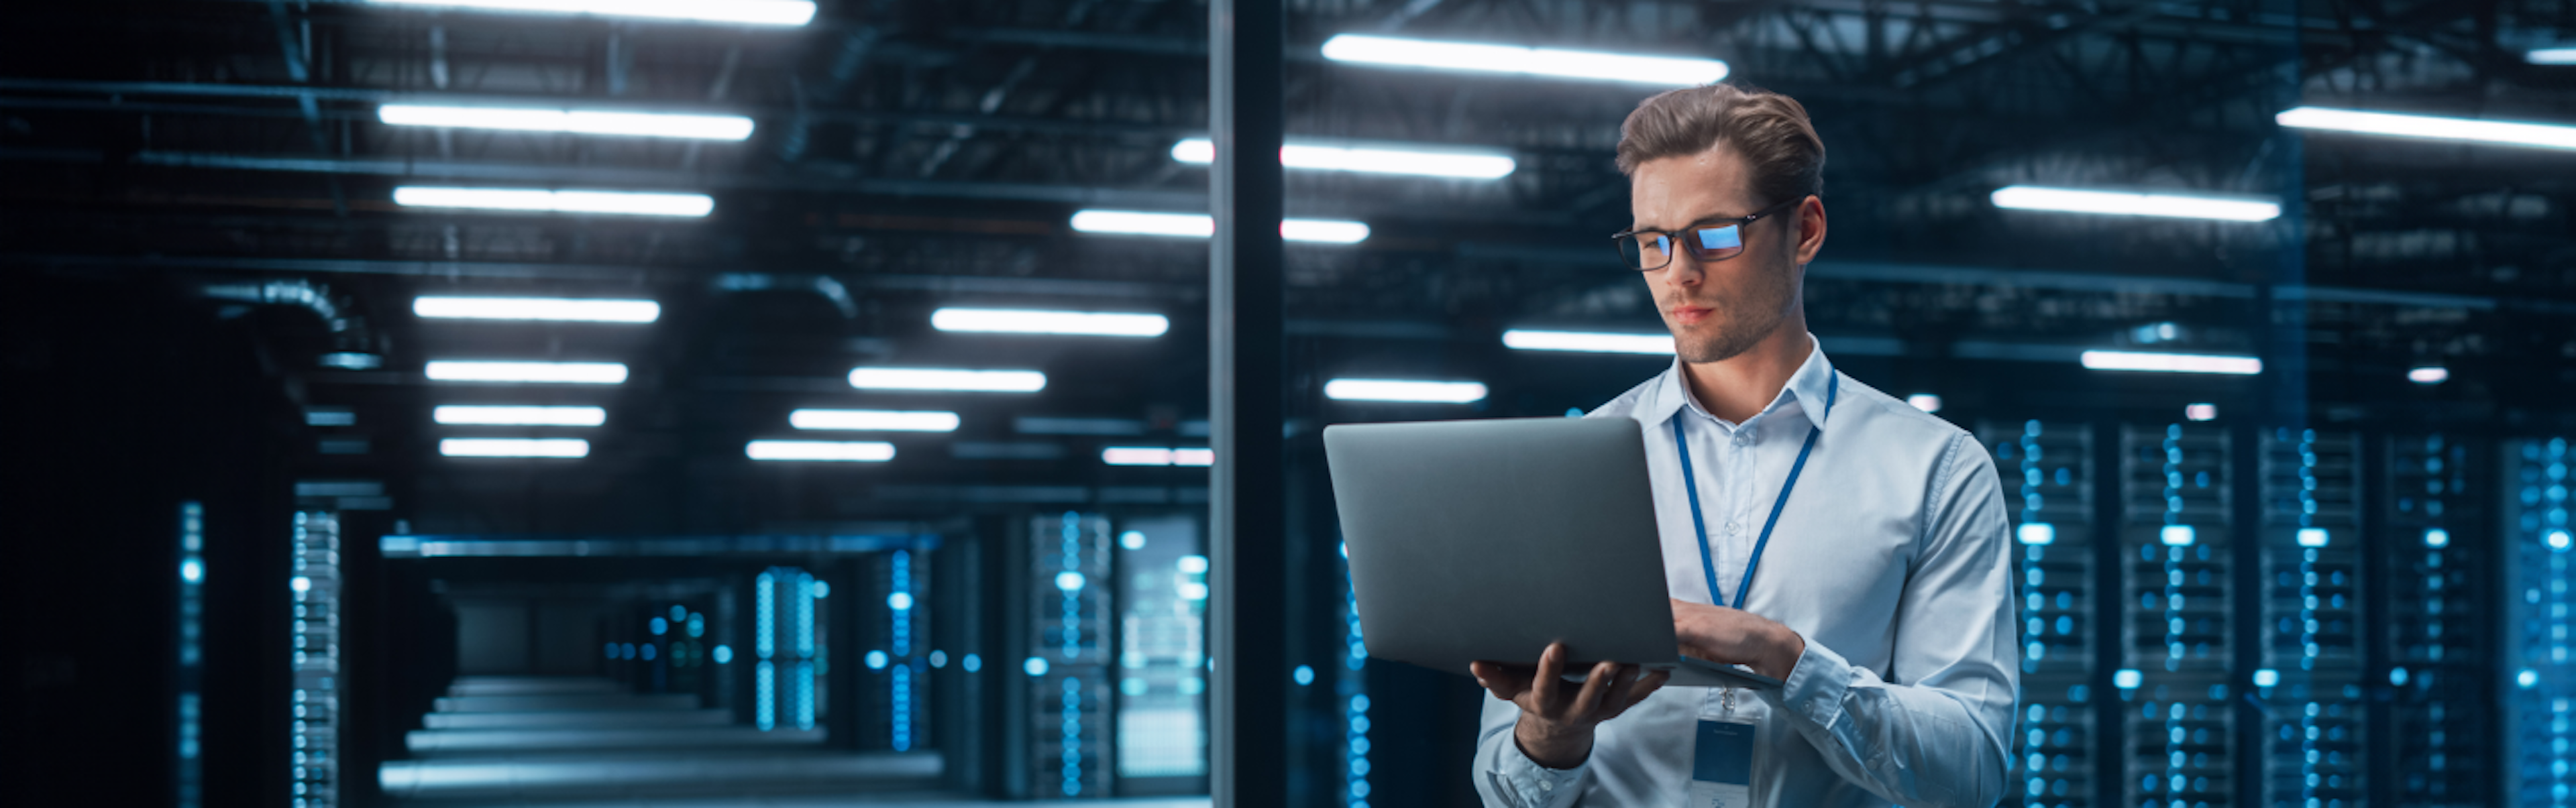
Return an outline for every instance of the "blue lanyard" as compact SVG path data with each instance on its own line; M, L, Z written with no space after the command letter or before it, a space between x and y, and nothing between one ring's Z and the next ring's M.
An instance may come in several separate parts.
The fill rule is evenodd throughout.
M1759 535L1733 600L1732 608L1741 610L1768 540L1813 449L1821 431L1820 427L1812 427ZM1713 558L1708 548L1708 538L1681 416L1678 412L1672 421L1675 440L1695 527L1694 542L1699 548L1712 604L1721 600ZM1828 419L1838 394L1838 374L1830 376L1824 421Z

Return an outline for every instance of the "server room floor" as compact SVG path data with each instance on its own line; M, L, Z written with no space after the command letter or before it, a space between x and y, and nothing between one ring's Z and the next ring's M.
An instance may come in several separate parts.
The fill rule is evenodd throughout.
M971 806L988 802L938 790L942 761L936 753L851 753L824 748L824 731L760 730L731 724L729 711L703 709L693 695L641 695L624 692L611 680L579 678L469 677L458 680L406 742L415 759L385 763L378 775L385 792L403 805L419 808L504 808L511 805L565 808L846 805ZM1152 808L1182 808L1209 804L1202 798L1121 803Z

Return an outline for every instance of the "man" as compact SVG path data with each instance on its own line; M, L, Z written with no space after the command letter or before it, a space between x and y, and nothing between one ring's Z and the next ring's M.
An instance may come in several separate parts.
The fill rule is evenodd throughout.
M2018 680L2011 551L1998 477L1980 445L1961 430L1836 372L1805 327L1801 284L1828 231L1820 193L1824 150L1801 105L1783 95L1719 85L1676 90L1647 99L1624 123L1616 161L1632 182L1633 227L1616 238L1631 267L1641 272L1676 343L1675 366L1589 414L1642 423L1681 653L1786 680L1781 689L1663 688L1664 676L1609 663L1567 672L1563 646L1547 647L1535 668L1476 662L1472 672L1491 693L1474 767L1475 783L1487 806L1884 806L1988 808L2003 798Z

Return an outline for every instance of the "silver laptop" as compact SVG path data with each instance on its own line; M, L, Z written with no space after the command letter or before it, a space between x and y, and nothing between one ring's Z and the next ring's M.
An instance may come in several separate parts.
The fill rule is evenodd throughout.
M1473 660L1532 666L1550 642L1564 642L1570 653L1569 673L1579 677L1596 661L1610 661L1672 672L1672 685L1777 688L1781 682L1734 666L1683 657L1678 653L1640 424L1628 418L1544 418L1329 426L1322 432L1367 651L1373 656L1464 674Z

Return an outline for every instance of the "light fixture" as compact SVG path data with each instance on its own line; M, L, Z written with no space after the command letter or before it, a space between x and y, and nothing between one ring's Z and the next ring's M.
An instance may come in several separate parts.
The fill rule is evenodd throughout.
M1330 38L1321 48L1322 55L1331 61L1431 69L1615 81L1678 87L1710 84L1724 79L1730 71L1725 62L1711 59L1640 56L1627 54L1342 34Z
M1502 341L1507 347L1520 350L1531 350L1652 355L1670 356L1674 354L1674 339L1668 334L1609 333L1513 329L1503 332Z
M897 451L891 443L866 441L848 442L786 440L753 440L746 443L745 454L749 459L766 461L884 462L892 459Z
M1928 413L1937 413L1942 407L1942 398L1935 394L1924 393L1910 394L1906 400L1908 404L1919 410Z
M2299 546L2312 548L2329 546L2330 540L2330 533L2326 528L2306 527L2298 530L2296 534L2296 541Z
M2429 528L2424 531L2423 540L2424 546L2437 549L2446 547L2449 541L2447 530L2440 528Z
M1108 210L1081 210L1072 217L1070 225L1077 232L1107 234L1207 238L1214 234L1214 218L1204 214L1189 214ZM1357 243L1366 239L1370 232L1368 225L1357 221L1305 219L1284 219L1281 226L1282 238L1291 241L1343 244Z
M1325 397L1337 400L1438 403L1468 403L1482 400L1487 394L1487 386L1476 382L1429 381L1384 379L1345 379L1329 380L1324 389Z
M2189 525L2164 525L2159 532L2160 543L2169 546L2189 546L2194 544L2196 540L2196 531L2194 527Z
M1186 448L1172 449L1157 447L1107 447L1102 450L1101 458L1104 464L1122 466L1177 466L1204 467L1212 465L1214 457L1213 450L1208 448Z
M2248 197L2118 192L2014 185L1998 189L1991 194L1991 202L1999 208L2044 211L2247 222L2267 221L2279 217L2280 207L2277 201Z
M627 368L623 363L598 362L451 361L430 361L425 367L426 378L439 381L522 383L619 384L628 378Z
M1000 392L1037 392L1046 386L1046 377L1042 372L1023 370L989 370L861 367L851 370L848 380L852 387L862 389L925 391Z
M660 305L650 300L501 297L421 296L415 299L413 310L418 317L440 319L528 320L619 323L651 323L658 319Z
M373 4L384 5L528 13L612 16L670 20L757 25L800 26L808 24L816 14L816 4L810 0L368 0Z
M2540 65L2576 65L2576 47L2553 47L2534 49L2526 52L2526 60L2529 64Z
M403 186L395 188L393 198L397 204L408 207L458 208L532 212L586 213L686 217L705 217L711 213L714 201L705 194L614 191L481 188L426 186Z
M2142 672L2136 669L2121 669L2116 671L2113 678L2115 687L2124 690L2135 690L2142 686Z
M734 141L746 140L755 128L752 120L745 116L611 111L400 104L384 104L379 107L379 120L387 125L445 127Z
M2412 368L2407 372L2408 381L2421 385L2436 385L2447 381L2449 374L2447 368L2440 366L2424 366Z
M1159 336L1168 330L1168 318L1158 314L965 308L939 308L932 313L932 326L938 331L1145 337Z
M2186 406L2185 414L2187 419L2196 422L2202 422L2214 420L2218 417L2218 407L2213 403L2193 403Z
M601 426L606 418L604 408L593 406L507 406L444 405L433 408L433 418L436 423L450 425L567 426Z
M1293 169L1474 179L1497 179L1515 172L1517 163L1511 156L1491 153L1403 146L1343 146L1314 143L1290 143L1283 146L1281 156L1283 167ZM1175 161L1200 165L1212 164L1215 150L1211 139L1191 138L1178 141L1169 152Z
M2425 139L2447 140L2560 149L2576 149L2576 126L2510 122L2307 107L2298 107L2276 114L2276 122L2286 127Z
M956 413L940 411L909 411L798 409L790 413L790 424L795 428L805 430L952 432L958 428L960 420Z
M2261 373L2262 365L2260 358L2243 356L2088 350L2080 354L2081 364L2088 369L2101 370L2249 375Z
M323 354L318 358L321 367L349 370L373 370L382 366L383 358L377 354L362 352L333 352Z
M2019 526L2016 533L2019 542L2026 545L2048 545L2053 544L2055 533L2053 523L2029 522Z
M499 458L585 458L589 451L589 442L581 439L449 438L440 441L441 455L453 457Z
M2251 678L2252 684L2257 687L2273 687L2278 685L2280 678L2279 671L2267 668L2254 671Z

